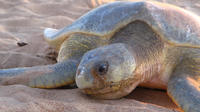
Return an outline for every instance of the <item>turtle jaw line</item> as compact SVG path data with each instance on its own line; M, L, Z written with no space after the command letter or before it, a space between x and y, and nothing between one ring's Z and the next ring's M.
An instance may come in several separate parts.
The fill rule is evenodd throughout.
M117 84L111 86L110 87L108 83L104 88L99 89L95 88L88 88L82 89L82 92L88 95L98 99L118 99L127 95L132 91L135 89L135 88L139 83L140 82L132 79L126 79L128 80L123 80L121 81Z
M120 90L120 86L114 85L116 86L109 87L105 87L101 89L91 88L87 88L82 90L83 92L89 95L96 95L103 94L101 95L105 94L112 93Z

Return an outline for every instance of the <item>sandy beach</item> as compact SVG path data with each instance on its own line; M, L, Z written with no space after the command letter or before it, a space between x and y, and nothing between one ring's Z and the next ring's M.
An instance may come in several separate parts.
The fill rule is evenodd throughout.
M41 0L0 0L0 69L19 67L28 67L40 65L44 65L56 63L56 58L57 54L54 49L49 46L45 41L43 37L43 30L48 27L59 29L69 25L83 14L98 6L116 0L51 0L47 1ZM161 91L148 89L138 88L128 96L119 100L94 100L80 93L79 89L42 89L32 88L21 85L12 85L8 86L0 86L0 112L69 112L67 111L76 112L95 112L120 111L127 112L125 111L138 112L170 112L179 111L178 107L175 105L167 95L165 91ZM173 4L188 10L200 16L200 0L156 0L158 1Z

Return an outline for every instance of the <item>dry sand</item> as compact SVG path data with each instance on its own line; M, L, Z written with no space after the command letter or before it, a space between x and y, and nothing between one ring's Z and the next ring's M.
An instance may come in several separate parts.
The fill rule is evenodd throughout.
M22 67L27 66L43 65L55 63L55 59L56 55L55 51L44 41L42 31L47 27L57 28L61 28L72 23L74 21L79 17L88 11L104 3L109 2L114 0L42 0L0 0L0 68ZM79 111L122 111L131 111L135 112L152 111L162 112L174 111L177 107L169 98L165 92L146 89L137 89L130 95L120 100L110 100L110 101L90 99L84 95L80 94L79 90L75 89L67 89L47 90L32 88L20 85L14 85L10 86L0 86L0 111L5 112L26 112L24 111L32 112L36 112L40 111L45 112L57 112L70 111L74 112ZM200 0L156 0L159 1L174 4L181 7L200 15ZM20 43L28 43L24 46L19 46Z

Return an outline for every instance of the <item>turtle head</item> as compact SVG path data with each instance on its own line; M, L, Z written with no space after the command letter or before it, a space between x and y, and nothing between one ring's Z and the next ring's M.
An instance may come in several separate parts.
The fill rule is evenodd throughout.
M85 93L92 96L99 98L106 99L114 99L122 97L130 93L138 84L138 80L134 73L134 72L136 68L136 63L133 54L128 48L129 47L124 44L120 43L115 43L117 44L113 44L106 46L100 47L92 50L85 53L78 67L76 75L76 83L79 88Z

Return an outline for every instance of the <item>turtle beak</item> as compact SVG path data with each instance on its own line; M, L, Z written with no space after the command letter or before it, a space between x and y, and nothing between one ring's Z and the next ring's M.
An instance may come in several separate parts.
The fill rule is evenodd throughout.
M90 73L90 72L87 71L85 67L78 67L76 75L76 83L78 87L78 88L83 89L89 88L93 87L93 80L94 80Z

